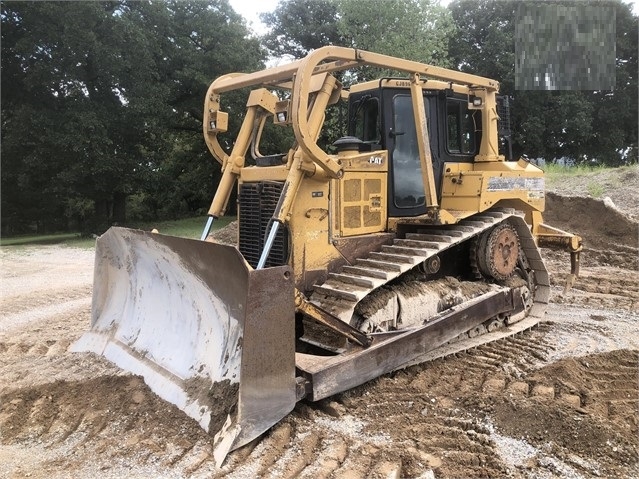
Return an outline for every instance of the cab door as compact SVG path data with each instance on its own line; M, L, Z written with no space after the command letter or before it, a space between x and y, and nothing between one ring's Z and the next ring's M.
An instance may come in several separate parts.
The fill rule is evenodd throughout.
M425 192L417 139L417 135L410 92L406 90L385 89L383 93L385 145L389 152L390 170L388 208L389 216L416 216L426 213ZM424 102L429 132L432 159L435 172L442 169L442 164L439 152L438 145L437 96L430 94L424 94ZM440 175L435 174L437 197L441 195Z

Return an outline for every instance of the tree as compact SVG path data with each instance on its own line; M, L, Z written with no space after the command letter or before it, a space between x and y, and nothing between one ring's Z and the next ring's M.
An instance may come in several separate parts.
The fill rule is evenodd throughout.
M453 23L449 11L435 2L428 0L370 0L363 2L356 0L336 0L339 7L339 29L345 46L347 46L445 67L450 65L448 54L448 43L453 31Z
M58 2L36 3L2 2L2 60L10 74L2 76L3 180L3 207L11 212L14 205L19 219L22 205L13 203L10 194L14 188L26 193L27 211L42 208L49 214L37 216L39 228L59 227L68 201L93 189L95 201L102 200L105 189L110 191L112 200L126 192L127 182L118 181L118 177L126 177L127 169L119 150L123 128L117 128L121 103L113 79L113 55L109 54L109 42L116 40L111 18L118 4L114 2L101 4L84 2L72 5Z
M137 194L136 200L145 218L150 219L197 213L208 207L220 175L219 165L210 155L202 137L202 103L210 82L219 76L231 72L247 72L263 68L264 53L257 39L251 38L242 18L233 11L226 0L210 2L178 1L156 4L164 7L159 18L157 13L136 2L130 4L143 31L154 32L151 45L157 45L154 61L158 77L155 82L163 91L147 92L145 83L136 83L142 90L135 96L140 98L143 115L139 120L149 127L154 143L147 147L148 167L143 190ZM242 111L246 100L236 95L225 95L223 108ZM238 118L232 116L229 137L239 128ZM168 183L174 187L167 189Z
M501 1L491 0L457 0L448 5L455 25L455 33L451 36L449 54L453 67L466 72L482 75L500 81L501 92L510 95L514 94L514 66L515 62L514 39L514 22L515 10L519 2L515 0L505 0Z
M429 0L368 0L364 2L357 0L290 0L280 2L274 12L263 14L262 19L270 29L262 40L272 56L302 58L314 49L329 45L352 47L444 66L448 65L447 51L448 43L454 25L448 10Z
M364 2L357 0L291 0L280 2L273 13L261 15L263 20L270 30L262 40L272 56L301 58L314 49L329 45L345 46L445 66L449 65L446 53L449 37L453 30L453 23L449 11L430 0L368 0ZM319 143L324 148L331 148L331 143L346 131L342 120L346 114L336 107L328 109ZM353 83L397 74L387 69L366 67L337 75L338 80L346 87Z
M262 41L272 56L280 58L285 57L302 58L314 49L333 44L341 44L342 40L338 30L338 13L336 1L330 0L291 0L289 1L281 1L273 12L261 14L261 19L270 29L268 33L263 36Z
M219 169L208 154L201 135L202 101L209 82L223 73L261 68L264 55L257 40L251 38L244 22L231 8L226 0L150 2L122 0L101 2L2 2L2 180L3 232L16 231L35 222L40 230L65 228L72 217L93 230L126 220L126 199L133 194L155 204L155 213L161 212L164 205L182 203L186 211L202 208L209 202ZM169 187L182 182L180 189Z
M637 77L639 72L638 57L639 51L637 33L639 29L639 17L632 13L631 5L618 2L614 2L616 22L616 52L615 85L614 91L597 91L590 93L593 106L593 132L586 146L589 156L609 165L615 165L638 162L638 99L639 86Z
M497 79L500 83L501 93L514 96L513 131L515 157L525 153L531 157L543 157L548 160L568 155L578 161L598 161L611 165L637 160L637 16L632 14L631 6L619 0L612 0L603 4L614 8L616 16L616 82L614 91L539 91L515 90L515 32L516 10L524 2L503 0L456 0L449 5L456 27L456 34L452 37L450 51L453 62L462 70Z

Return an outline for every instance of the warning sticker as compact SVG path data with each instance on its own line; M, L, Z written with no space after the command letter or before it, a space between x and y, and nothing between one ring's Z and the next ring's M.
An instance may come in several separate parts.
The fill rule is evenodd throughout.
M543 197L545 189L545 183L544 178L507 177L500 177L492 177L488 178L487 191L495 192L498 191L503 191L524 190L529 192L529 196L534 197Z

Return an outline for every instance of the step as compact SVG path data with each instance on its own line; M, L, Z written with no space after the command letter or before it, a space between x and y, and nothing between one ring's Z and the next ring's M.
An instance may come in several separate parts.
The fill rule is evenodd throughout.
M456 227L463 231L466 235L470 233L470 234L474 234L477 233L478 229L480 230L484 228L486 226L482 223L478 223L477 225L461 224L456 225Z
M462 227L470 227L474 229L477 228L484 228L486 225L486 223L482 221L466 220L462 220L458 225Z
M482 213L469 217L468 217L460 221L460 223L469 223L471 224L476 223L480 225L482 225L491 224L495 222L495 218L485 215Z
M459 230L447 229L432 229L419 229L420 233L409 233L405 236L408 238L410 234L427 234L442 235L448 237L454 237L458 238L464 236L464 231Z
M484 216L483 214L478 216L473 216L471 220L481 222L485 224L483 225L489 225L494 224L498 222L498 219L493 217L488 216Z
M356 266L342 266L342 272L352 274L371 277L386 280L390 278L390 275L386 271L378 269L372 268L368 268Z
M479 215L477 216L484 217L489 217L497 219L501 219L505 217L507 215L506 214L500 211L484 211Z
M345 283L351 284L364 287L370 289L375 288L379 283L379 281L375 281L372 279L349 274L339 273L329 273L329 278L338 281Z

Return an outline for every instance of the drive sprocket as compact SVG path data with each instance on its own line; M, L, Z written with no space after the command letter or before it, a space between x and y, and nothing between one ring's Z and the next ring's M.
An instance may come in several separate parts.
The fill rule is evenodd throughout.
M486 277L490 277L500 281L508 279L515 271L519 256L519 238L515 229L510 223L503 223L490 230L480 235L475 245L476 266L481 274Z

